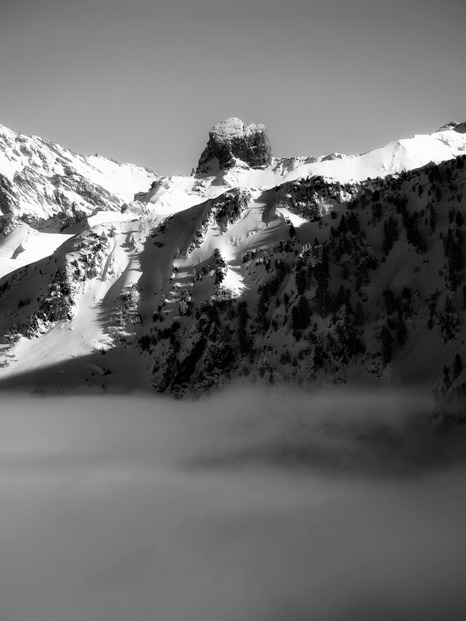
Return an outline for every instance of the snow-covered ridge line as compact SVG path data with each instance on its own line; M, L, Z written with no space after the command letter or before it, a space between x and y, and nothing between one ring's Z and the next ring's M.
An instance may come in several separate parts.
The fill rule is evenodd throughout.
M287 158L275 159L272 169L277 176L277 180L287 181L317 175L333 179L342 183L352 182L360 182L370 178L382 177L422 167L432 162L436 164L453 158L466 153L466 134L453 129L448 129L430 134L424 134L416 135L411 138L396 140L382 147L360 154L351 155L333 154L327 156Z
M4 192L0 199L0 206L3 213L13 213L20 216L29 215L36 218L49 218L60 212L72 214L81 211L86 214L90 213L97 207L113 203L113 209L119 209L122 204L132 201L135 193L147 190L157 176L147 169L131 164L120 164L113 160L96 155L87 157L74 153L68 149L37 136L28 137L0 125L0 173L1 179L0 190Z
M231 187L254 188L269 188L284 182L315 176L321 176L342 183L358 183L366 180L400 173L422 167L430 163L438 164L466 153L466 124L450 123L432 134L421 134L391 142L384 146L364 153L349 155L337 153L317 156L273 157L269 165L252 167L240 159L234 157L227 168L195 177L212 178L212 184L221 184Z
M134 208L138 212L157 211L168 215L219 195L229 188L271 188L286 182L313 176L320 176L342 183L355 183L419 168L431 162L438 163L466 153L466 134L463 130L464 125L451 122L432 134L420 135L392 142L380 148L356 155L344 155L336 153L320 156L281 158L272 158L270 165L252 167L234 156L227 169L187 176L159 177L147 169L130 164L119 164L113 160L98 156L85 157L37 136L27 137L0 125L0 209L4 215L13 214L30 223L58 216L64 218L64 224L70 224L99 210L119 211L137 198Z

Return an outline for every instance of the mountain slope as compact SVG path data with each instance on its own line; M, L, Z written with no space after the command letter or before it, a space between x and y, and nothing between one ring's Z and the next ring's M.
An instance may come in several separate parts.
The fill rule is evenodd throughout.
M39 137L27 137L0 125L0 209L3 215L10 215L35 220L39 219L46 220L59 213L63 219L73 217L81 212L87 214L98 208L119 210L123 204L132 200L136 192L149 186L156 178L155 174L148 170L131 164L121 164L98 156L84 157Z
M341 182L360 182L370 178L382 177L421 167L431 162L438 163L466 153L466 144L465 135L454 128L428 135L417 135L412 138L393 142L381 148L359 155L340 156L330 159L326 159L313 163L299 165L291 171L284 177L284 181L315 175L325 176Z
M358 156L279 160L253 167L232 156L222 170L185 177L158 177L138 168L67 154L74 167L92 186L100 177L99 205L83 204L72 216L43 190L61 165L57 158L65 151L35 138L26 144L33 154L23 154L34 171L28 191L38 204L25 202L23 176L19 179L17 154L3 170L9 210L4 210L0 252L0 324L3 385L22 384L105 388L126 385L149 385L178 397L201 394L235 378L314 385L324 382L422 383L450 391L465 381L459 362L465 359L466 293L463 268L466 175L465 166L466 136L456 124L429 136L419 136Z

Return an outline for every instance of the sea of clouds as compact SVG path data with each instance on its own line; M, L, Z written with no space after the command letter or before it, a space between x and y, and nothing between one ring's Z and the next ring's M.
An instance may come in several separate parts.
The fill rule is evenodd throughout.
M128 621L291 621L382 620L463 621L465 608L464 573L466 553L466 472L462 434L440 433L429 424L431 396L420 391L350 391L340 388L310 394L235 388L196 402L181 402L146 394L49 397L2 393L0 417L0 619L7 621Z

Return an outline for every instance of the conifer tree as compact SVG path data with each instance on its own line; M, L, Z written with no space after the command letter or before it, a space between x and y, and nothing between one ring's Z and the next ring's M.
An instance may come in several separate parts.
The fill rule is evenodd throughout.
M454 380L458 378L461 374L463 370L463 362L461 356L457 353L455 356L453 366L453 378Z
M390 330L388 326L384 325L381 330L380 339L382 347L382 357L384 364L388 364L392 358L392 354L393 338Z

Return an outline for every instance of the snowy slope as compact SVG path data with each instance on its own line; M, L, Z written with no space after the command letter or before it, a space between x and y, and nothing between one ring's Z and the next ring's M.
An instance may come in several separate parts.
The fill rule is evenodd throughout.
M37 218L48 218L60 212L79 210L89 213L98 205L104 205L108 208L119 209L123 203L130 202L133 198L135 193L147 190L156 177L151 171L131 164L122 164L97 156L86 157L75 154L69 150L37 136L28 137L0 125L0 176L4 178L0 184L0 207L3 213L11 212L18 216L28 215ZM5 195L12 194L12 201L7 201Z
M12 232L0 238L0 278L9 273L21 267L35 262L51 254L72 235L68 234L50 233L44 233L37 231L26 224L22 223L15 228Z
M409 139L405 139L390 143L382 148L373 150L360 155L349 155L340 159L333 159L299 166L285 176L283 180L292 180L306 176L319 175L331 178L339 182L362 181L368 178L382 177L421 167L431 162L438 163L466 153L466 135L453 130L449 130L428 135L417 135Z
M254 169L238 160L231 169L208 175L159 177L137 166L122 165L96 156L85 158L37 137L27 138L1 127L0 134L0 206L4 212L0 248L0 384L104 389L146 385L179 396L198 394L241 376L269 382L311 383L333 381L436 382L457 354L466 357L461 341L466 325L461 244L466 216L465 134L450 124L437 133L398 141L362 155L275 159L269 167Z
M161 178L148 193L141 192L137 197L140 204L150 205L160 213L167 215L194 205L204 198L211 198L219 195L228 188L268 189L284 183L317 175L342 183L354 183L400 173L418 168L431 162L436 163L451 159L466 153L466 134L449 125L448 129L428 135L418 135L408 139L403 139L360 155L345 155L334 153L326 156L285 158L275 158L271 166L254 169L237 159L235 166L225 171L221 171L214 175L197 175L189 177L176 176Z

